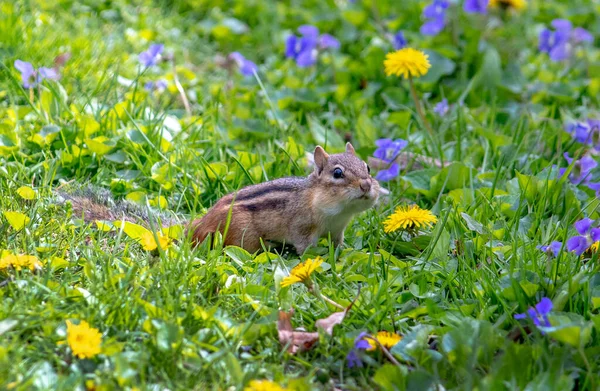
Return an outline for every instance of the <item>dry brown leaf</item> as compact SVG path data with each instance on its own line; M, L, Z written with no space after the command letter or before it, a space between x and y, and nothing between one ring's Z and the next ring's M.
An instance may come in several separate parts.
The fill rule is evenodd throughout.
M319 338L319 334L316 332L294 331L291 324L291 318L294 312L293 309L289 312L279 311L278 324L278 334L280 342L283 346L287 346L287 351L292 354L295 354L298 350L303 351L311 349L315 345Z
M317 320L315 324L317 328L322 328L328 335L332 335L334 326L341 323L344 319L350 307L344 311L334 313L331 315L329 317Z
M288 353L295 354L298 350L303 351L310 350L316 344L319 339L319 332L294 331L292 327L291 320L294 312L293 307L289 312L279 311L278 322L277 327L279 339L282 346L287 346ZM325 318L317 320L315 324L317 328L322 328L327 335L332 335L334 326L341 323L353 305L360 293L360 289L353 302L343 311L334 313Z

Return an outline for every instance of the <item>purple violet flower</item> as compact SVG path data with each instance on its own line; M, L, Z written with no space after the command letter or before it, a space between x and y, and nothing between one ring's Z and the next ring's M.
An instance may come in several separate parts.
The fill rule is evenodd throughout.
M463 6L464 11L467 13L475 13L486 14L489 1L490 0L465 0Z
M320 49L329 49L329 48L337 50L341 47L339 40L329 34L323 34L318 37L318 45Z
M383 138L385 139L380 139L375 142L377 148L374 153L374 157L385 161L390 162L394 161L399 154L409 143L405 140L401 139L391 140L393 139Z
M14 61L14 66L21 74L21 79L23 83L23 88L33 88L43 80L45 79L52 80L59 80L60 76L56 70L52 68L42 67L36 70L31 63L19 60Z
M362 367L363 365L358 353L359 350L366 350L370 348L370 345L366 338L369 335L365 332L361 332L355 339L353 348L349 352L346 357L348 364L347 364L349 368L358 367Z
M309 25L302 25L296 30L302 35L299 37L291 34L286 40L285 57L294 59L299 67L310 67L316 63L319 49L323 50L328 49L340 49L340 42L336 38L329 34L325 34L319 35L319 31L317 27Z
M376 179L381 182L386 182L391 180L395 178L399 175L400 169L400 167L398 163L392 163L387 169L378 171L376 175Z
M449 6L449 2L446 0L433 0L433 2L424 8L422 16L426 19L425 23L421 26L420 30L423 35L428 35L433 36L437 35L444 29L446 22L446 11Z
M150 91L156 90L157 92L161 93L166 90L167 86L168 86L166 81L162 79L159 80L155 82L150 81L146 83L145 82L144 88L145 90Z
M593 228L595 221L589 218L584 218L574 223L574 228L579 234L568 239L566 244L568 251L572 251L579 256L583 254L594 243L600 240L600 228Z
M376 176L376 179L383 182L392 180L398 176L400 171L400 165L394 161L399 154L409 143L405 140L399 139L395 140L389 139L380 139L376 141L377 149L375 150L373 155L377 158L389 163L392 163L387 169L379 171Z
M32 88L36 86L38 81L36 76L36 72L34 68L31 63L22 61L17 59L14 63L15 68L21 73L21 77L23 84L23 88Z
M556 19L551 22L551 25L555 30L544 29L540 32L539 39L538 49L542 52L549 54L551 61L558 62L568 59L572 53L574 45L586 42L593 42L593 36L586 30L582 28L577 28L573 29L572 23L565 19Z
M551 327L548 315L551 311L553 307L552 301L548 298L544 296L539 303L535 305L535 308L531 307L524 313L516 314L514 316L515 319L525 319L528 317L532 320L535 326Z
M407 46L408 43L402 31L398 31L393 37L393 46L395 50L399 50Z
M555 257L558 257L560 251L562 247L562 242L557 241L553 241L548 245L538 246L537 248L546 253L551 254Z
M256 71L258 70L257 65L253 62L245 58L241 53L237 52L233 52L229 54L229 58L235 62L238 66L240 73L245 76L253 76Z
M449 110L448 99L444 98L434 106L433 110L436 114L440 116L444 116L448 111Z
M588 182L590 173L593 169L597 167L597 162L591 157L587 155L578 160L574 161L574 159L570 157L566 151L563 156L567 161L569 165L573 164L573 169L569 175L569 179L573 184L577 185L583 182ZM566 171L566 168L559 168L559 178L563 176Z
M139 61L145 68L153 66L157 64L161 57L164 48L164 44L152 44L149 49L139 54Z

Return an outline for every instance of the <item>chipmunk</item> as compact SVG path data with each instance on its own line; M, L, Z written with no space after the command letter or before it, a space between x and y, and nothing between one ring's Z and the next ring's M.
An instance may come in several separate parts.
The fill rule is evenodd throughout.
M329 155L318 145L314 152L314 171L307 177L288 177L246 187L222 197L203 217L192 224L193 234L192 238L197 243L203 242L208 235L217 231L224 233L230 212L230 222L226 232L224 244L240 246L250 252L255 252L261 248L260 238L267 242L287 243L293 245L300 256L311 245L315 245L320 237L330 236L336 245L343 245L344 231L353 216L372 207L378 199L380 192L379 182L370 176L370 167L356 155L353 146L347 142L345 153Z
M200 244L210 235L219 231L224 235L224 245L236 245L252 253L261 249L261 239L266 243L280 243L291 244L300 256L310 246L316 244L319 238L330 235L336 245L343 245L344 231L353 216L374 206L383 190L376 179L371 177L368 165L357 156L352 145L348 142L344 153L328 155L321 146L316 146L314 153L314 171L307 177L287 177L249 186L224 196L201 218L190 223L189 233L194 244ZM119 220L134 221L134 216L148 223L149 216L134 205L110 202L106 205L100 205L108 198L87 193L75 195L63 194L63 198L71 201L74 215L84 215L85 220ZM163 216L162 222L173 220Z

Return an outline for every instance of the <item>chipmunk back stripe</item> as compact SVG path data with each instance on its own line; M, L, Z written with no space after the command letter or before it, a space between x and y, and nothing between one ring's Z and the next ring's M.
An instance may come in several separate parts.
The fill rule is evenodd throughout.
M267 187L266 186L255 190L253 190L239 194L235 198L236 202L240 201L249 200L255 198L260 197L267 194L277 192L289 192L298 190L298 187L292 185L282 184L280 185L275 185Z
M269 199L263 201L251 203L244 203L238 206L244 209L250 211L272 210L277 209L282 209L286 207L288 200L280 198L275 198Z

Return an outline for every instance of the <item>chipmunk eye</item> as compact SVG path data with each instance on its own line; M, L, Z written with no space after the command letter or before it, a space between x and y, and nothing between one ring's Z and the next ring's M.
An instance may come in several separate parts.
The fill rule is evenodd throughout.
M367 165L367 170L369 175L371 172L371 170L369 165Z
M337 179L339 179L344 177L343 172L340 168L335 168L333 172L333 177Z

